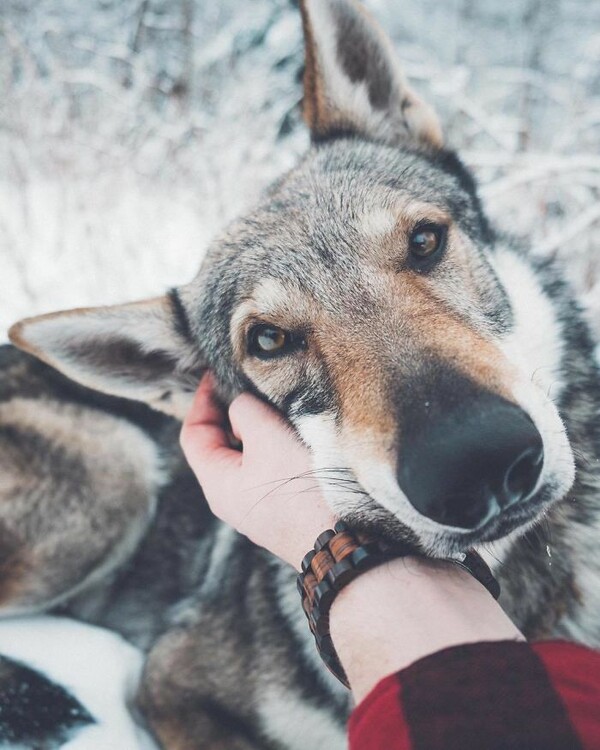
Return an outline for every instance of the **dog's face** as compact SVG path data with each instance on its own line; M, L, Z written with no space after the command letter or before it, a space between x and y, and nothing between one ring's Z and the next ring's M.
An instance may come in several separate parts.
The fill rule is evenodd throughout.
M13 328L12 340L86 385L181 413L203 367L213 368L226 398L251 387L284 412L313 451L316 469L335 511L350 522L394 538L409 538L431 554L444 555L527 528L551 503L564 496L573 481L573 459L564 428L547 391L557 383L560 364L559 324L527 264L496 241L482 212L471 176L452 153L443 149L436 117L409 89L396 66L388 41L364 12L348 0L308 0L302 5L306 41L305 112L316 143L302 164L280 181L254 212L236 223L212 246L196 280L161 299L113 308L68 312L24 321Z

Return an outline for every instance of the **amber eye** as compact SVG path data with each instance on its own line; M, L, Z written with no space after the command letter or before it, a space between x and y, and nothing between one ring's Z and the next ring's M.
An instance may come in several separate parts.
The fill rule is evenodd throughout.
M447 227L443 225L433 224L427 224L416 227L411 234L409 240L409 245L412 255L418 258L430 258L444 249L446 241Z
M251 355L264 358L279 355L288 352L296 343L292 334L277 327L265 324L259 324L250 329L248 336L248 350Z

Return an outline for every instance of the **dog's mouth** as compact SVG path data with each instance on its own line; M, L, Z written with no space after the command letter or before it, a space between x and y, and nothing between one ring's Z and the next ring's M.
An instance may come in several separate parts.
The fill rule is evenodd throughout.
M455 551L463 551L468 548L500 540L521 528L523 533L542 517L550 504L548 493L540 490L536 495L520 505L511 507L492 519L483 527L460 537L448 536L452 543L461 546Z
M552 486L547 485L542 487L528 500L510 507L492 518L482 526L473 530L457 530L450 527L441 527L435 531L419 529L400 519L370 498L360 510L355 508L346 514L342 514L342 518L356 530L378 538L387 549L404 554L412 553L434 557L448 557L500 540L522 529L523 534L543 518L545 513L556 500Z

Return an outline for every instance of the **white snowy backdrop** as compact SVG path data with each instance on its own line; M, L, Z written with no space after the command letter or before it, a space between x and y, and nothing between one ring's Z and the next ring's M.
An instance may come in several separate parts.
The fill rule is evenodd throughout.
M0 342L9 323L20 317L58 308L125 301L157 293L192 278L211 234L252 202L269 181L288 167L309 143L299 115L302 51L299 13L293 0L0 0ZM600 53L600 2L589 0L367 0L368 5L394 39L411 81L440 111L450 141L478 173L489 209L504 228L533 236L541 252L561 253L600 333Z

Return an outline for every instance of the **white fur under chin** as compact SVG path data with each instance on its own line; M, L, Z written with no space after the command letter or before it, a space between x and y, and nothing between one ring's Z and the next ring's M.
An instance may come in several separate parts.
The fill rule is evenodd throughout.
M139 681L143 663L142 653L117 635L107 630L60 617L41 616L12 618L0 621L0 654L17 660L39 672L67 690L88 710L97 723L83 728L71 739L61 746L61 750L158 750L156 745L145 731L135 723L128 708L134 697Z

